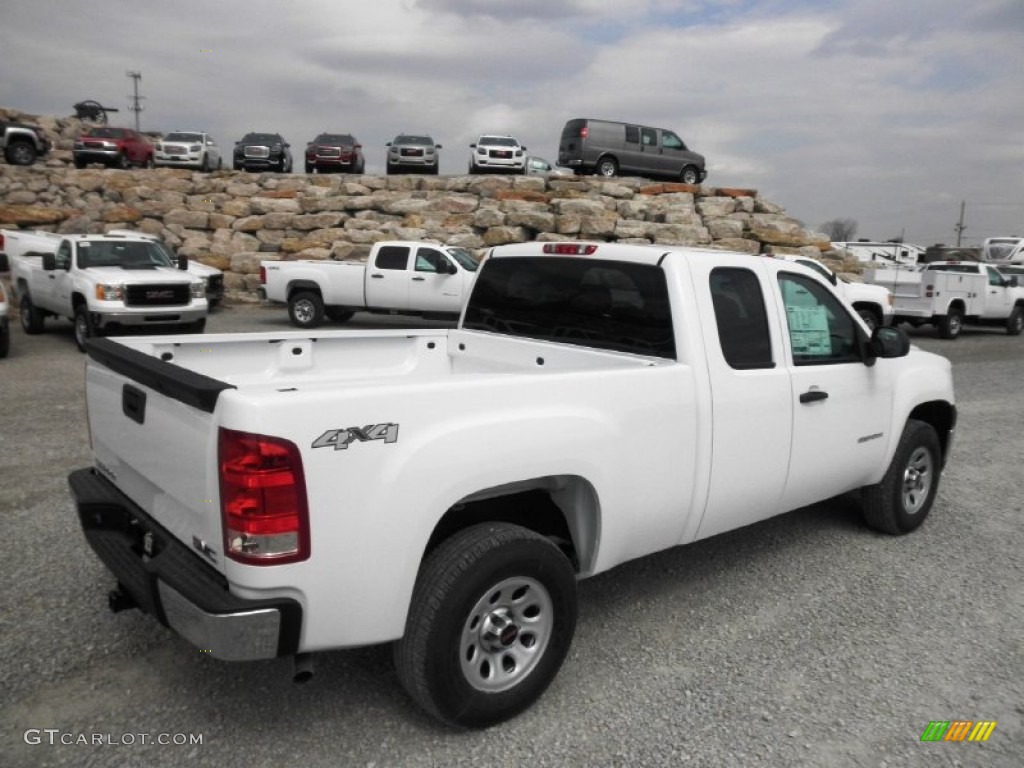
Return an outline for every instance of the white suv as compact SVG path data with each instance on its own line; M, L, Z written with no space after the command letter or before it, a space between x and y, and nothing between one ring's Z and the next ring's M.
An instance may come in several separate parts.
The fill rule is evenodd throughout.
M469 174L496 172L524 173L526 162L526 147L521 145L518 140L510 136L485 135L480 137L476 143L470 144L472 151L470 157L468 170Z
M222 166L222 159L218 146L212 137L202 132L176 131L169 134L154 145L154 164L158 167L172 167L193 168L204 171L219 170Z

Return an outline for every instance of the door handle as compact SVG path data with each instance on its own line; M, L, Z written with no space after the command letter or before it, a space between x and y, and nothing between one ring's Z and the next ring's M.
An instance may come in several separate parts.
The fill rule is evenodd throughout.
M419 276L411 278L414 281L425 281L425 278L423 277L417 277Z
M373 274L372 273L371 278L376 279L383 279L384 276L381 274Z
M824 400L828 398L828 393L817 389L812 389L799 395L799 401L803 404L805 404Z

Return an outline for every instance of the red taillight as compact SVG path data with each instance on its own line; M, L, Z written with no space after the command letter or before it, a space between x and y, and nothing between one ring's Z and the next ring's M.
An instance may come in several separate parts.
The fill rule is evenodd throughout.
M262 284L266 284L267 280L266 279L266 268L261 265L259 270L260 282Z
M301 456L293 443L285 439L247 433L221 428L219 433L218 456L221 512L224 531L224 550L228 557L242 563L264 565L291 563L307 559L310 553L308 512Z
M593 244L575 243L548 243L543 246L543 252L546 254L571 255L590 255L596 252L598 246Z
M584 127L581 127L579 135L581 139L583 139L587 138L588 134L588 127L586 126L582 126Z

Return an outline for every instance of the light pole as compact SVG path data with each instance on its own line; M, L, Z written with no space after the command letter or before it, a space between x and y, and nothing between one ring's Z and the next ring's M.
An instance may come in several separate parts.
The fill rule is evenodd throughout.
M128 97L132 99L132 103L128 108L135 113L135 128L137 132L140 131L140 113L142 109L140 101L146 97L140 97L138 92L139 82L141 79L141 73L136 71L128 71L125 75L133 79L134 83L134 94Z

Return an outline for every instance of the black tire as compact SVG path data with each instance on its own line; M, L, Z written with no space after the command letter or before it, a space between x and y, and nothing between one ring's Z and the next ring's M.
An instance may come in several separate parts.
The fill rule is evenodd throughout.
M222 170L223 166L223 161L221 157L218 157L217 166L217 171Z
M86 162L82 160L75 159L73 162L74 162L74 166L78 169L84 169L86 166Z
M242 166L238 163L234 161L232 167L234 171L237 171L242 170Z
M697 168L693 166L685 166L680 173L680 179L683 184L695 185L699 183L700 174Z
M10 342L10 330L7 324L4 324L0 329L0 359L6 358L9 354Z
M23 293L20 300L20 317L22 328L26 334L38 334L44 332L45 318L44 313L33 305L29 296L27 293Z
M390 164L389 163L386 167L386 175L391 176L389 175L394 175L396 172Z
M616 176L618 172L618 164L615 158L606 155L599 160L595 167L595 173L600 176L608 178Z
M86 304L80 304L75 307L73 320L74 326L74 337L76 345L83 354L86 350L85 344L87 339L99 336L101 332L94 325L91 319Z
M205 173L210 171L209 160L208 154L204 153L202 159L199 170Z
M313 173L315 168L314 166L309 164L305 164L305 173L307 174L311 174Z
M485 727L509 719L530 706L546 689L563 664L574 634L577 612L575 572L566 556L547 539L527 529L504 523L485 523L461 531L444 542L425 559L417 579L403 637L393 646L397 675L413 700L429 713L450 725L472 728Z
M1007 334L1013 336L1020 335L1024 329L1024 308L1019 306L1015 307L1007 321Z
M951 308L948 313L940 318L938 325L938 330L940 338L950 340L958 338L962 330L963 320L963 311L957 308Z
M118 156L115 162L115 167L122 169L129 169L129 162L126 154L122 152Z
M881 483L862 489L863 513L867 524L876 530L895 535L905 534L917 528L929 514L937 491L942 464L940 444L934 428L925 422L909 420L904 429L891 463Z
M325 310L325 314L327 318L336 323L345 323L353 317L354 311L344 309L337 307L327 307Z
M142 162L142 167L146 169L152 169L155 167L155 163L154 159L152 155L150 155Z
M33 144L27 141L23 141L19 140L12 143L5 148L5 158L9 164L14 165L29 166L35 163L38 154Z
M316 328L322 324L324 317L324 305L319 294L311 291L299 291L290 295L288 304L289 316L292 323L299 328L308 329Z
M856 310L858 314L868 327L869 331L872 332L881 324L881 320L878 314L875 310L868 308L859 308Z

